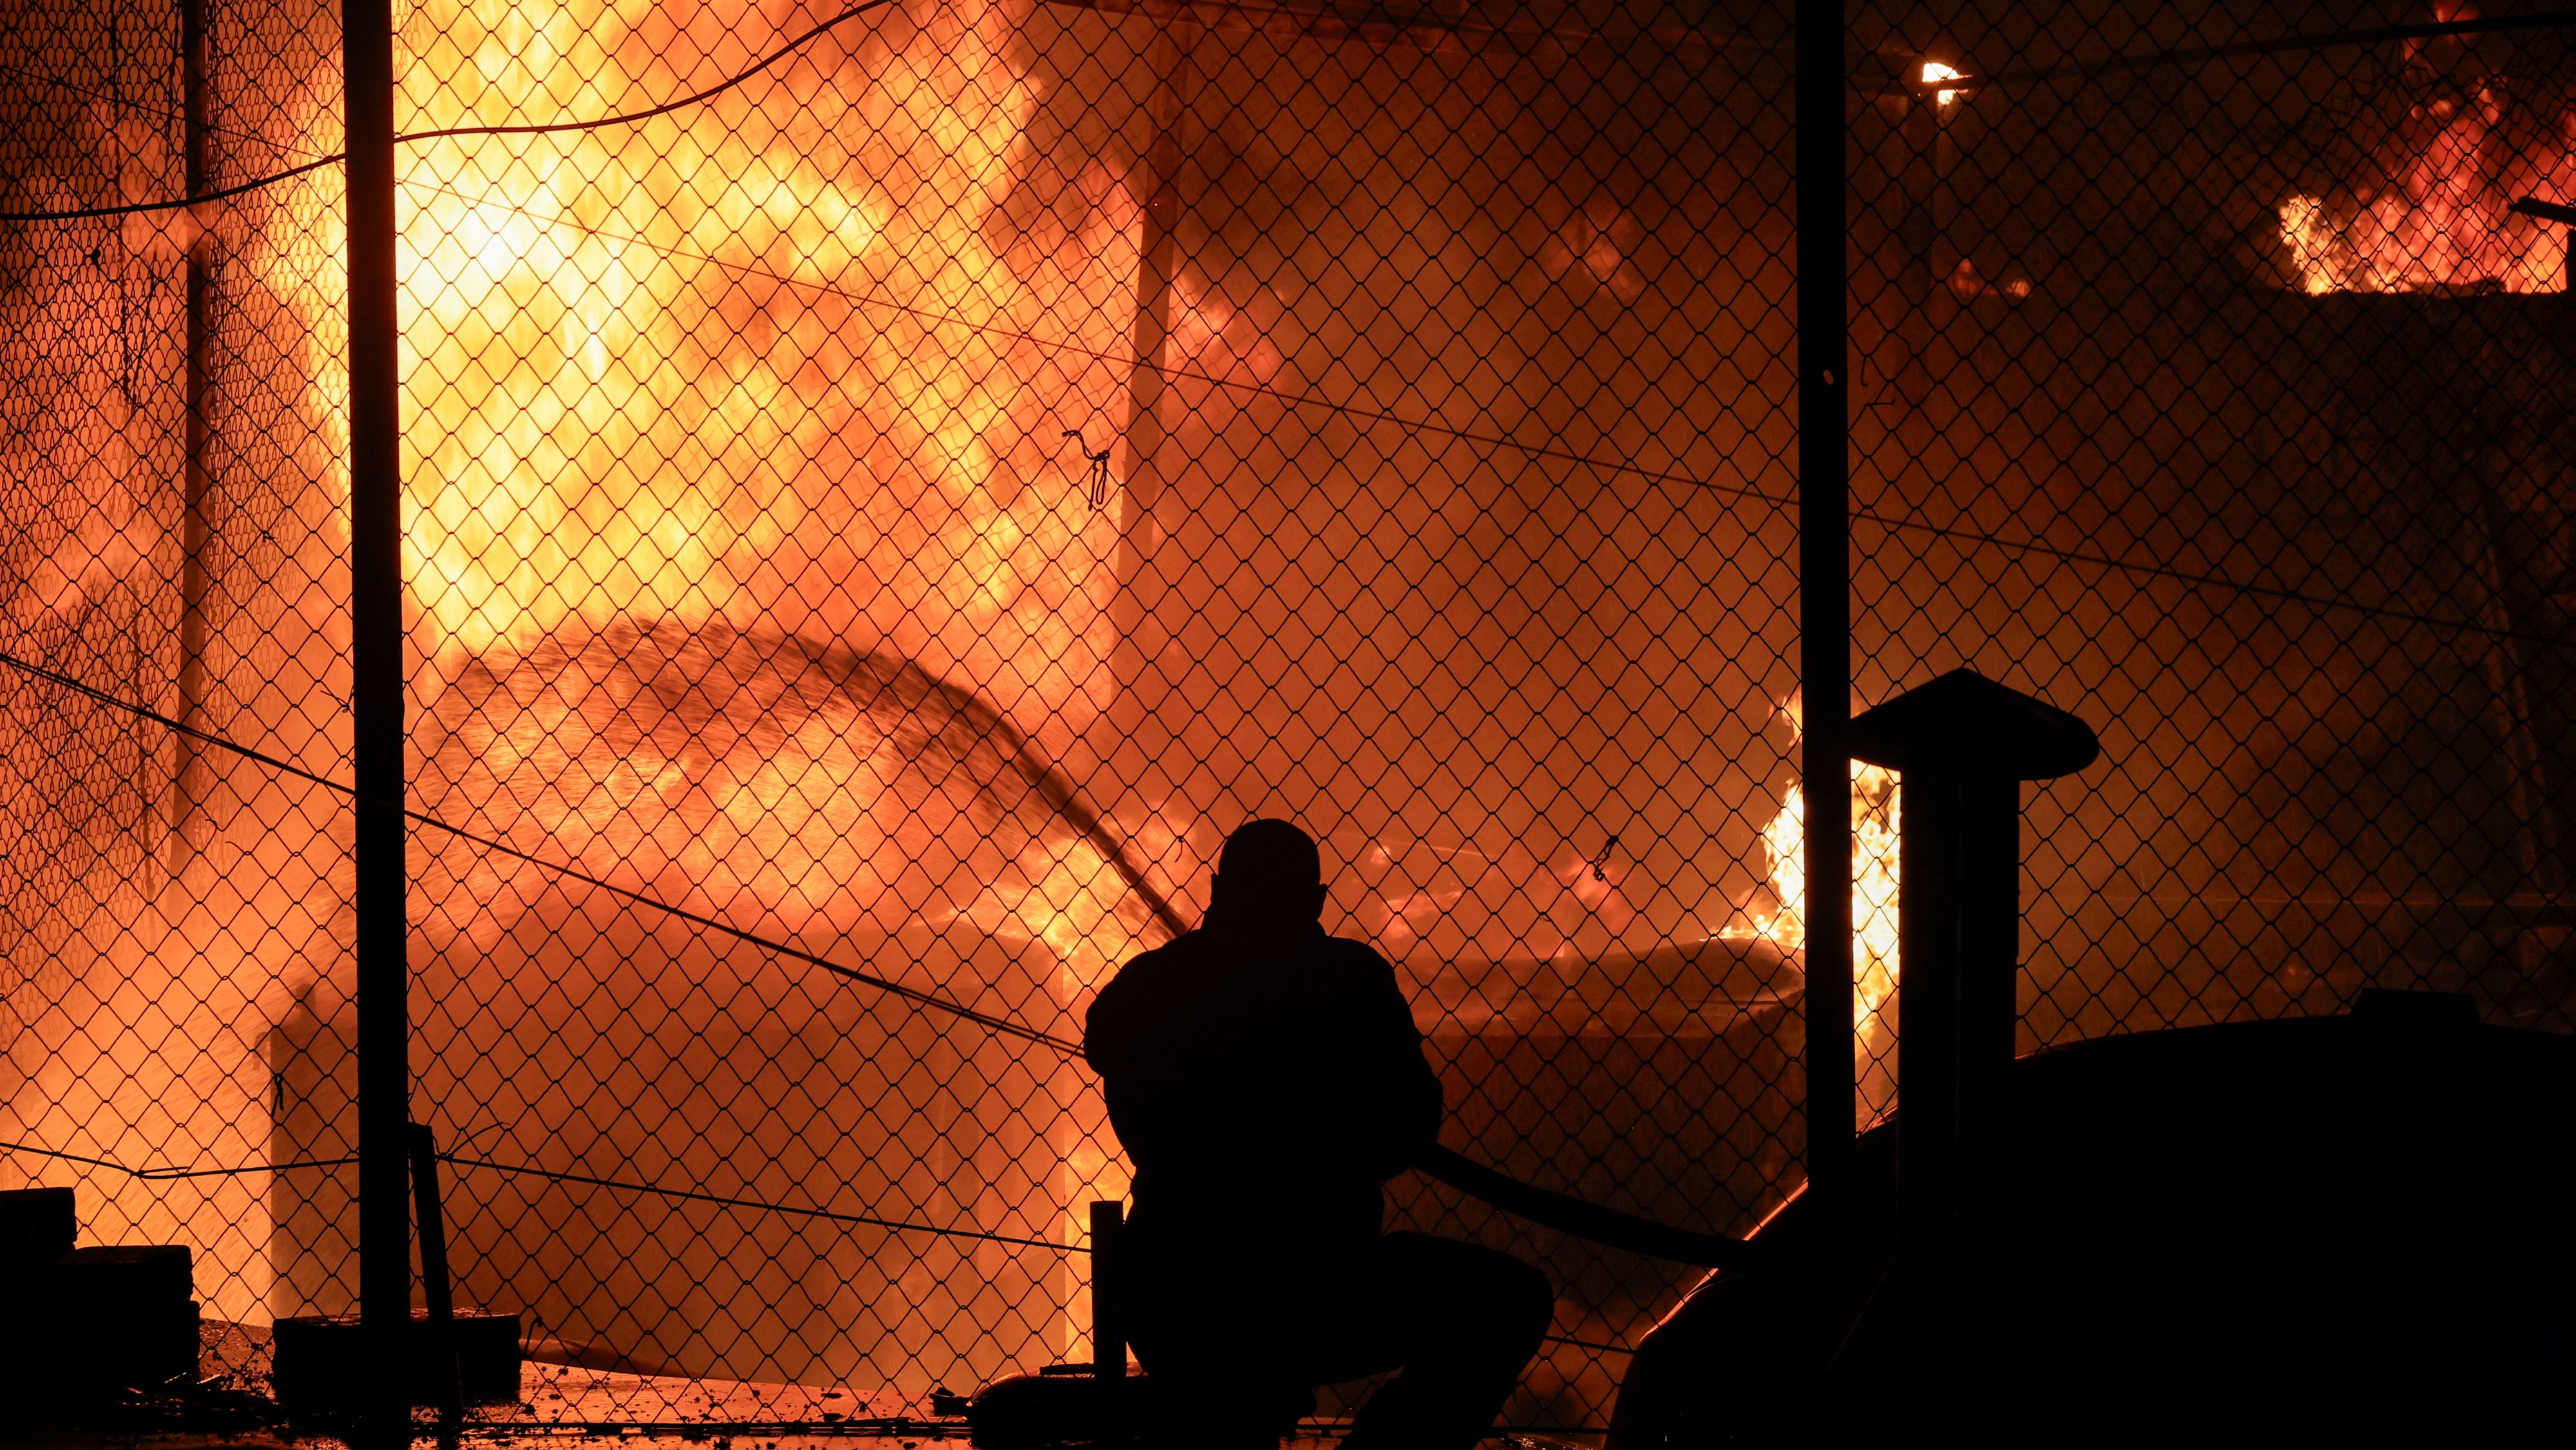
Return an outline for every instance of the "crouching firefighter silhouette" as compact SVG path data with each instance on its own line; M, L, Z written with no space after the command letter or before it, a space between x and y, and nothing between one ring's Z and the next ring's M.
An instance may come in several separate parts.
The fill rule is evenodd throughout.
M1381 1233L1381 1185L1433 1144L1443 1113L1442 1093L1390 964L1367 944L1326 935L1318 921L1326 896L1314 841L1284 820L1255 820L1224 843L1203 926L1130 961L1098 995L1087 1020L1086 1057L1103 1078L1110 1118L1134 1167L1132 1215L1122 1240L1122 1320L1139 1360L1160 1389L1145 1443L1219 1450L1272 1445L1319 1386L1402 1368L1371 1396L1344 1443L1346 1450L1464 1450L1484 1435L1551 1322L1552 1294L1537 1269L1491 1249L1415 1233Z

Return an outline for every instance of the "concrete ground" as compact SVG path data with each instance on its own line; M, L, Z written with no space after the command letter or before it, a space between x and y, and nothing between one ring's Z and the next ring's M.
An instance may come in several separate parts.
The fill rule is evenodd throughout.
M469 1445L615 1442L637 1450L912 1450L943 1443L965 1449L968 1429L964 1419L918 1419L839 1388L656 1377L574 1366L524 1363L520 1401L472 1405L451 1440ZM335 1428L284 1422L268 1394L264 1335L245 1344L235 1326L209 1326L205 1378L192 1392L157 1398L125 1397L99 1406L0 1416L0 1450L344 1450L347 1438ZM1326 1450L1338 1437L1338 1425L1316 1424L1313 1433L1287 1442L1288 1450ZM442 1438L433 1414L422 1410L416 1420L420 1441L436 1445Z
M839 1388L645 1376L571 1365L525 1362L519 1402L473 1405L449 1444L566 1445L616 1441L622 1450L920 1450L928 1445L968 1446L965 1420L907 1418L901 1404L870 1404L870 1397ZM190 1393L157 1399L128 1398L96 1409L52 1417L0 1415L0 1450L345 1450L347 1439L335 1430L281 1422L269 1393L266 1332L212 1322L205 1327L202 1382ZM1310 1421L1282 1450L1331 1450L1342 1431L1340 1422ZM1508 1450L1589 1450L1578 1443L1539 1435L1504 1435L1486 1443ZM442 1442L434 1417L424 1410L416 1423L423 1444Z

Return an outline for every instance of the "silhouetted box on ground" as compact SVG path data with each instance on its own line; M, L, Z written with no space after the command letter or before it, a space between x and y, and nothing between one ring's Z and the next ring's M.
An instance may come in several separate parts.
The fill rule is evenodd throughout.
M293 1414L353 1411L367 1379L357 1315L308 1315L277 1319L274 1328L274 1385L279 1404ZM466 1403L516 1401L520 1394L520 1316L459 1308L453 1318L454 1369ZM439 1359L425 1310L414 1309L410 1318L406 1358L410 1398L415 1405L436 1405L443 1397L446 1369Z
M78 1249L36 1274L40 1280L50 1278L57 1292L67 1300L135 1306L180 1303L193 1297L192 1252L186 1246L110 1246Z
M30 1188L0 1192L0 1273L11 1272L29 1262L56 1259L72 1253L76 1238L76 1210L72 1188Z
M117 1388L153 1388L194 1379L198 1365L199 1307L193 1300L191 1252L182 1246L120 1246L59 1251L19 1260L0 1272L0 1386L16 1394L50 1398L84 1395ZM49 1202L32 1211L42 1224L39 1242L58 1243L62 1238L59 1204Z

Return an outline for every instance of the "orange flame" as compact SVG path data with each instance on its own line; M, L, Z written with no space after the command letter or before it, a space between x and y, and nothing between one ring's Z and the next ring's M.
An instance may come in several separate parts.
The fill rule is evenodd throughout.
M1853 1020L1863 1072L1861 1120L1870 1122L1894 1105L1894 1085L1888 1053L1896 1037L1890 1004L1899 983L1900 777L1879 766L1851 763ZM1720 932L1725 940L1766 940L1786 951L1802 951L1806 941L1805 915L1807 896L1806 805L1801 785L1791 784L1763 833L1771 890L1778 908ZM1796 721L1795 705L1783 711Z
M1040 98L1011 59L1003 6L969 2L897 11L831 33L762 82L642 123L567 134L453 137L403 150L404 375L408 379L406 565L424 655L447 662L625 618L767 629L896 652L1058 736L1080 729L1109 678L1112 514L1089 504L1085 462L1057 443L1064 428L1123 412L1140 215L1121 178L1096 162L1066 189L1081 217L1047 230L994 226ZM706 87L838 7L671 9L585 0L549 8L506 0L428 0L406 22L405 129L518 123L608 112ZM757 762L631 760L630 769L723 785L741 850L688 874L749 885L762 912L819 911L833 892L832 846L875 793L869 762L821 747ZM905 899L1106 960L1129 945L1115 918L1116 877L1082 851L1023 863L1024 890L939 881ZM625 859L681 827L664 812L678 781L595 802L616 818L555 821L577 854Z
M2555 197L2566 178L2535 170L2504 134L2504 102L2495 88L2474 76L2452 79L2452 93L2412 101L2387 144L2393 156L2381 185L2343 194L2296 193L2278 204L2278 234L2299 288L2311 294L2412 292L2493 288L2516 293L2559 291L2567 262L2566 231L2513 216L2507 211L2512 192L2534 190Z

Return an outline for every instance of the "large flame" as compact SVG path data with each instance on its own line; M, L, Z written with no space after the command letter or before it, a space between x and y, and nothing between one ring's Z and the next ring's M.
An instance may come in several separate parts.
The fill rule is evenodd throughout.
M961 925L1052 947L1056 978L1023 1002L1015 979L939 985L1032 1021L1069 1011L1137 942L1143 918L1095 842L1028 814L1031 792L1009 741L1060 754L1107 702L1116 519L1090 498L1089 462L1062 435L1113 430L1126 408L1143 211L1113 159L1036 155L1027 134L1046 98L1013 56L1014 0L910 0L835 30L749 85L642 122L575 132L445 138L401 150L407 577L413 611L426 804L442 817L661 899L793 941ZM636 110L712 87L844 7L843 1L673 8L636 0L424 0L404 22L403 130L520 125ZM1082 1232L1070 1205L1124 1189L1093 1102L1074 1082L1032 1090L1075 1105L1019 1155L1069 1238ZM432 834L424 885L442 927L506 949L520 864ZM966 1196L979 1222L1045 1211L999 1181ZM1015 1306L1067 1350L1081 1301Z
M971 1L894 9L838 29L769 76L703 104L632 124L564 134L454 137L403 149L408 574L425 656L454 662L627 618L701 623L891 651L985 698L1030 734L1067 738L1103 702L1114 523L1086 499L1081 460L1059 440L1122 406L1137 249L1134 201L1101 162L1080 167L1035 226L994 226L998 207L1029 170L1023 136L1038 97L1005 55L1012 21L997 5ZM772 7L432 0L406 23L405 129L517 124L610 112L708 87L842 6ZM694 876L754 886L755 914L881 908L833 868L849 781L780 779L786 759L696 763L706 789L757 776L722 812L761 816L735 860L696 863ZM1087 896L1116 884L1096 863L1032 862L1007 903L931 881L917 905L1025 929L1069 950L1111 911ZM642 857L681 823L655 818L674 785L548 822L580 856ZM667 775L689 762L632 761Z

